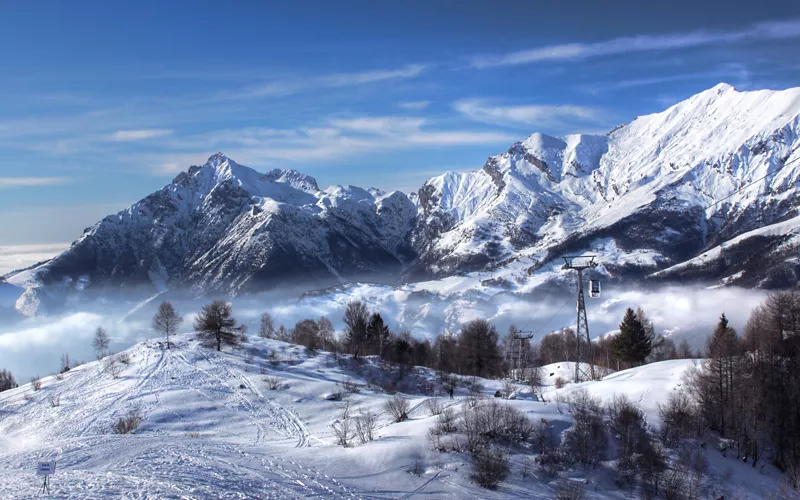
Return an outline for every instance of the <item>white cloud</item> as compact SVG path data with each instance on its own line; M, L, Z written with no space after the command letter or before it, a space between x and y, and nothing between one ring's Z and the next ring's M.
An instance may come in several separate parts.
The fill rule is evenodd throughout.
M143 129L141 130L123 130L117 131L112 134L112 138L117 141L138 141L158 137L171 135L173 131L169 129Z
M457 145L496 144L505 146L518 138L509 133L493 130L457 130L439 129L429 126L424 118L397 116L363 116L330 119L322 126L293 129L268 129L250 128L239 130L225 130L188 138L174 146L192 152L171 154L159 157L151 157L148 163L155 165L153 172L160 175L173 174L186 169L188 165L202 163L213 151L223 151L236 161L243 164L261 168L274 162L302 162L322 160L333 161L368 152L395 150L424 147L428 148L447 147Z
M421 74L428 66L416 64L396 69L334 74L305 78L299 78L268 82L262 84L251 86L237 90L218 94L217 99L232 100L293 95L299 93L328 88L337 88L362 85L388 80L413 78Z
M397 103L397 106L403 109L415 110L419 110L427 108L431 103L431 101L423 100L419 101L406 101Z
M396 134L400 134L418 131L425 121L423 118L386 116L380 117L361 117L350 119L335 119L330 121L330 125L343 130L361 133L381 135Z
M572 125L578 123L596 123L602 119L602 112L596 108L570 105L538 105L498 106L492 105L486 101L478 99L457 101L454 105L455 110L474 120L487 123L504 125L511 124L517 125L554 126L560 127Z
M0 189L7 188L30 187L42 186L59 185L68 183L72 181L70 178L60 177L0 177Z
M673 50L750 40L766 40L787 39L800 37L800 20L789 20L758 23L740 31L720 31L716 32L700 31L659 35L643 35L624 37L593 43L576 43L555 45L491 56L478 56L471 59L471 67L484 68L532 63L551 60L565 60L622 54L635 52Z

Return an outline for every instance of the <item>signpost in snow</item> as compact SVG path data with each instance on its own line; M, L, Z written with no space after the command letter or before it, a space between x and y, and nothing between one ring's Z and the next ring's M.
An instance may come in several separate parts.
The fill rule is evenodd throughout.
M37 475L40 475L44 477L44 481L42 486L41 493L47 492L48 493L50 492L49 485L49 476L55 473L56 467L56 461L55 460L51 461L43 462L38 462L37 469Z

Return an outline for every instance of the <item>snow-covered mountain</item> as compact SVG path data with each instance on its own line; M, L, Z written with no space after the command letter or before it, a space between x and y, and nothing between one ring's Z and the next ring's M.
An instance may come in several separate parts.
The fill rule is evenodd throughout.
M414 196L337 185L320 191L315 179L292 170L274 170L263 175L220 154L176 177L170 185L92 227L62 255L30 271L8 275L9 283L27 288L17 308L34 312L42 303L61 301L65 290L91 291L115 287L157 289L187 287L198 293L243 293L288 284L322 286L359 280L420 281L491 269L493 282L523 292L546 280L540 275L554 269L563 253L589 252L599 255L600 272L613 279L685 280L770 288L792 286L799 281L800 175L800 90L741 92L723 83L658 113L643 116L604 135L571 135L559 138L536 133L497 156L490 157L481 169L465 173L449 172L428 180Z
M535 134L513 145L507 152L488 159L482 170L466 173L448 173L428 180L419 193L420 212L413 241L421 256L417 264L436 276L447 275L467 267L494 266L510 258L532 257L537 267L565 252L593 251L604 259L607 273L655 271L684 261L749 231L787 221L797 216L800 167L798 128L800 121L800 88L778 91L739 92L729 85L721 84L659 113L641 117L603 136L572 135L561 138ZM733 246L747 245L751 253L727 249L735 258L720 259L710 277L719 278L745 270L738 281L751 286L782 286L797 282L798 260L785 261L785 257L798 255L793 231L779 231L757 238L760 265L750 262L754 242L747 238ZM630 262L625 254L640 254L646 249L651 255L647 266ZM706 270L682 274L686 278L708 278ZM798 226L800 221L793 221L785 229Z

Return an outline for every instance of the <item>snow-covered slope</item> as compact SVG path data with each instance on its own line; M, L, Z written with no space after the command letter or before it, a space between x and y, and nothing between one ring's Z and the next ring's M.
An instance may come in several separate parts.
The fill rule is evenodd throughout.
M798 216L800 177L800 88L742 92L722 83L658 113L640 117L604 136L575 134L560 138L534 133L473 172L451 172L429 179L415 196L340 185L321 190L313 178L291 170L274 170L263 175L217 153L203 167L192 167L160 191L93 226L62 255L32 271L9 276L9 282L30 289L18 302L25 312L64 301L64 291L144 287L146 296L165 288L189 287L196 293L241 293L289 284L301 290L356 281L421 281L490 270L502 288L524 293L549 280L563 253L590 252L600 255L599 273L613 279L687 280L775 288L792 286L800 280L800 263L793 230L783 222ZM727 242L743 251L725 254L702 268L674 268ZM769 249L769 258L757 260L746 258L762 246ZM735 238L746 233L759 235L745 239L753 246ZM658 273L668 267L685 271Z
M339 362L326 351L310 357L302 347L252 337L241 350L217 352L199 345L190 335L178 335L169 351L156 339L130 347L117 379L97 361L73 368L61 378L45 377L40 392L27 385L0 393L0 490L4 499L34 498L42 482L34 473L37 461L57 459L57 468L51 482L52 496L59 498L454 498L553 498L558 479L540 474L533 461L535 452L526 446L512 448L510 474L495 492L479 488L469 480L468 454L431 452L427 432L435 423L424 402L434 396L420 394L423 387L438 387L435 372L419 368L408 371L398 387L407 392L411 407L409 421L394 423L382 406L390 396L374 385L396 379L371 358L358 363ZM603 381L569 385L559 391L565 397L579 386L604 400L626 393L652 415L655 405L677 386L680 374L691 362L677 361L654 364L609 375ZM711 464L710 475L702 479L704 489L717 484L754 498L767 496L780 486L782 478L770 466L762 473L709 447L704 451ZM356 412L366 409L377 414L376 440L349 448L337 446L332 426L341 415L342 402L325 399L329 394L341 391L346 380L359 386L359 391L349 395ZM506 402L535 422L546 419L556 438L572 424L567 406L546 389L547 402L537 402L522 389L519 399ZM568 476L591 485L587 490L589 498L610 499L626 498L614 483L608 462L595 469L574 468ZM467 401L469 379L463 379L452 401L438 388L441 403L459 414ZM113 434L111 425L135 409L143 419L134 434ZM501 387L501 381L476 379L488 399ZM265 377L279 377L279 389L271 390ZM419 463L418 473L409 473Z

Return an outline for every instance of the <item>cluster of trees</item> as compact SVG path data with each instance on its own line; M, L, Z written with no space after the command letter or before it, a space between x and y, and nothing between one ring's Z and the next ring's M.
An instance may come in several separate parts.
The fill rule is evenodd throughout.
M592 343L592 356L596 365L617 370L648 363L673 359L702 358L702 354L693 351L685 338L677 346L672 339L656 334L654 324L640 307L635 310L628 308L619 327L620 333L600 338ZM534 366L576 360L577 337L571 328L564 328L559 331L548 334L539 342L538 350L531 349L533 354L528 356Z
M457 334L444 333L432 343L427 339L422 340L414 338L407 332L393 333L379 313L372 311L361 301L354 301L347 304L343 320L345 327L340 339L336 338L332 323L325 316L317 320L305 319L297 322L293 328L287 330L282 325L276 330L272 317L266 312L261 319L260 336L299 344L313 350L320 349L351 354L355 357L378 355L384 360L392 363L415 366L424 366L447 372L486 377L496 377L503 373L504 366L497 329L484 320L476 320L464 325Z
M795 488L800 487L800 293L792 291L770 295L752 314L741 337L730 325L723 314L707 344L707 359L702 368L691 373L691 384L695 398L687 403L686 414L696 416L701 426L720 434L732 454L756 467L762 460L769 460L789 475Z

